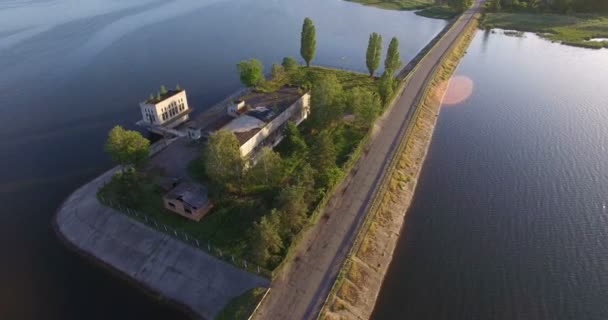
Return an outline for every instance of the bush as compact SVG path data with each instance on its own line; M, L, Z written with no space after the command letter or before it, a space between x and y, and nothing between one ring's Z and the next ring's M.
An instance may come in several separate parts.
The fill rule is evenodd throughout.
M282 65L286 72L292 72L298 70L299 66L299 65L294 57L288 56L290 57L287 57L283 58Z

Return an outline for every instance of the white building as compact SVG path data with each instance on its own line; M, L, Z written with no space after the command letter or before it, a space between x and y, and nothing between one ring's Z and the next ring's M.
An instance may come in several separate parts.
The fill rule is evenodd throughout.
M192 111L189 106L188 103L185 90L169 90L167 93L161 96L150 99L140 103L140 109L142 116L142 124L149 126L162 126L168 128L173 128L189 119L189 113Z
M273 92L267 93L257 92L251 93L232 103L226 107L226 117L219 119L216 123L204 128L200 124L192 123L188 129L188 136L195 140L205 136L214 131L222 129L232 131L239 141L241 156L250 157L264 146L275 147L283 138L283 131L288 121L292 121L297 125L307 118L310 113L310 94L296 87L284 86Z

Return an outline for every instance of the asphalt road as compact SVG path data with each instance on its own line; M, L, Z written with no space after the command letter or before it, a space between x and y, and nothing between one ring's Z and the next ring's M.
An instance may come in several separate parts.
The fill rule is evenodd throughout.
M421 95L434 67L448 50L453 42L467 26L473 15L477 12L482 1L478 0L474 6L465 13L433 48L425 58L421 61L409 80L401 95L394 104L377 123L376 134L367 147L366 151L329 202L318 223L307 231L299 243L292 261L284 268L273 282L269 294L254 315L253 319L316 319L344 260L354 240L381 179L411 119L412 107Z

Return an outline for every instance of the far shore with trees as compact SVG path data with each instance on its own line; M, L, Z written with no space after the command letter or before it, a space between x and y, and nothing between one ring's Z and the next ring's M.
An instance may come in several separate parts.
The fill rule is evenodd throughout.
M589 41L595 38L608 38L608 1L602 0L490 0L485 3L486 13L482 22L482 27L487 29L500 28L512 30L536 32L542 37L555 41L559 41L568 45L591 48L608 48L608 41Z
M424 17L440 19L451 19L455 17L472 3L472 0L345 0L349 1L390 10L415 10L416 14Z

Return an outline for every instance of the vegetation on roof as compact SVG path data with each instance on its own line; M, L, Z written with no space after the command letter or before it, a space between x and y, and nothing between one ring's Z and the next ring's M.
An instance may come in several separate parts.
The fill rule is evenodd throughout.
M169 97L183 90L179 85L178 83L175 88L176 89L171 90L166 88L165 85L161 85L159 90L155 95L151 93L146 102L147 103L151 104L155 104L160 102Z

